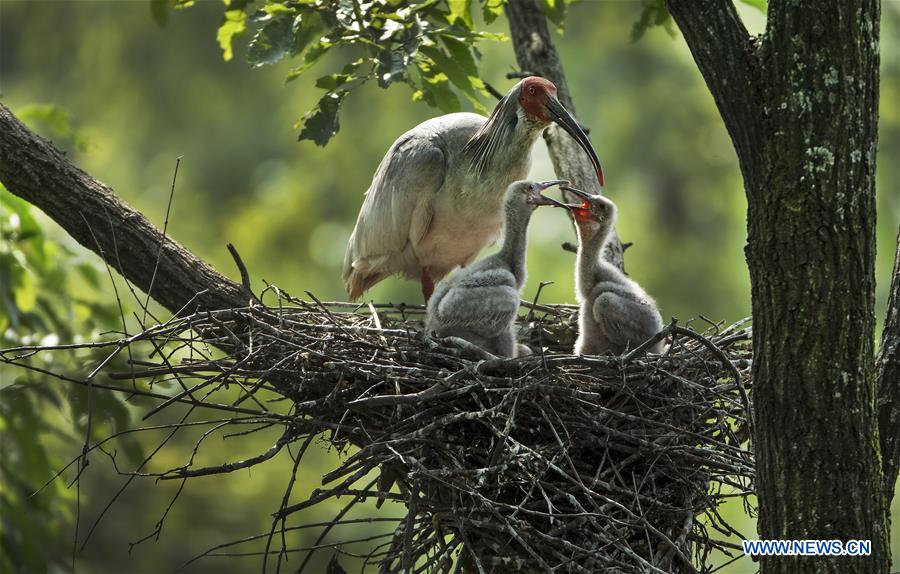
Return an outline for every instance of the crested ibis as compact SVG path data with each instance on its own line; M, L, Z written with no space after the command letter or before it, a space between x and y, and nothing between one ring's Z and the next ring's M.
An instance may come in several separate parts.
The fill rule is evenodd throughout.
M589 156L602 187L603 176L597 155L583 130L557 99L555 84L543 78L528 77L516 84L498 103L489 118L471 113L453 113L425 121L399 137L391 146L374 174L348 245L343 266L343 279L350 298L356 300L368 289L388 276L399 274L421 281L423 294L427 302L437 282L456 267L470 264L482 249L497 240L502 222L503 193L512 182L524 179L530 167L532 146L542 131L554 121L573 137Z
M553 180L539 183L523 181L512 183L505 192L503 244L499 251L459 271L438 285L427 306L426 332L442 337L456 336L475 344L498 356L514 357L521 348L516 346L515 321L519 307L520 293L526 279L526 259L527 228L533 212L540 205L566 206L541 194L548 187L569 182Z
M612 201L600 195L592 195L570 187L562 187L583 201L581 204L568 206L572 212L579 238L576 268L576 295L580 305L579 322L579 333L574 352L582 355L619 354L644 342L662 329L662 320L654 300L633 280L625 276L623 272L602 258L604 246L616 221L617 209ZM662 352L665 344L661 342L651 348L650 352Z

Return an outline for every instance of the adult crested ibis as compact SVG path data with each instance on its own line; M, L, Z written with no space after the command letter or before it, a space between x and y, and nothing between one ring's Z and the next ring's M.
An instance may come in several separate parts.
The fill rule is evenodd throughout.
M583 191L569 187L562 188L582 200L582 204L568 206L572 212L579 238L576 268L576 295L580 305L579 322L579 333L574 352L582 355L619 354L644 342L662 329L661 316L653 299L634 281L627 277L618 268L604 260L602 256L604 246L616 221L617 209L614 203L603 196L587 194ZM661 341L650 352L662 352L664 345Z
M584 132L557 99L555 85L544 78L528 77L516 84L496 106L489 118L471 113L453 113L425 121L399 137L392 145L378 167L366 195L347 248L343 268L345 286L351 299L358 299L366 290L390 275L399 274L420 281L426 301L430 298L435 284L456 267L470 264L482 249L497 240L502 222L503 193L512 182L524 179L529 170L533 143L544 129L554 121L571 135L591 158L601 187L603 176L597 155Z
M498 356L513 357L522 351L516 346L515 321L519 309L520 293L526 278L526 256L527 228L533 212L539 205L567 206L542 195L542 191L551 186L569 182L554 180L538 183L521 181L511 184L505 194L503 243L499 251L459 271L438 285L428 304L426 322L426 332L444 337L456 336L475 344Z

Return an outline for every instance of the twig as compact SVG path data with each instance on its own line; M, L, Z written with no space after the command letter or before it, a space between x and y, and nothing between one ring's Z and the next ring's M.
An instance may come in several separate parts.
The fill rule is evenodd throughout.
M242 285L250 295L253 300L261 305L263 304L258 297L253 293L249 273L240 255L232 243L228 243L227 248L233 259L240 273Z
M156 259L149 286L146 292L146 298L142 306L144 310L144 316L141 323L146 322L147 310L149 307L149 300L152 294L153 288L159 267L168 227L170 212L173 201L176 185L177 175L181 160L183 156L176 157L176 163L173 175L172 182L168 199L162 234L157 253Z

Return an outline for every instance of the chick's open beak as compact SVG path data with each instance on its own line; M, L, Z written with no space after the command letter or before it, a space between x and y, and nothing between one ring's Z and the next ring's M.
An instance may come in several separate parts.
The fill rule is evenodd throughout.
M558 124L573 137L583 150L588 154L596 172L599 184L602 188L605 184L605 181L600 163L596 153L587 136L572 116L555 97L549 96L544 104L554 122Z
M561 185L560 188L562 190L573 194L581 199L586 201L590 200L592 196L584 191L567 185Z
M556 200L545 196L540 192L550 187L558 185L562 187L571 183L567 180L548 180L536 184L538 189L534 193L529 199L529 203L536 205L547 205L567 208L567 205Z

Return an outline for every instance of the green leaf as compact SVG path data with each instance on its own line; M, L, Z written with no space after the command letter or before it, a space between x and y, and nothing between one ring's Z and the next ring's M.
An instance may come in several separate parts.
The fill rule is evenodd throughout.
M233 58L233 39L241 35L246 32L246 15L243 9L230 9L225 11L224 20L217 32L217 40L223 52L223 59L228 62Z
M448 21L452 24L463 24L467 29L472 30L474 26L471 13L471 0L448 0L447 2L449 9Z
M43 232L31 212L31 207L29 203L18 197L13 195L0 184L0 206L3 206L4 210L8 209L17 219L14 231L16 236L20 238L25 237L32 240L36 238L43 239ZM4 220L0 220L0 229L6 230L13 227L11 217ZM0 215L4 212L0 210Z
M286 77L285 82L291 82L313 66L334 44L322 38L307 48L309 42L319 35L323 26L321 17L316 13L298 16L294 22L294 43L291 51L292 55L304 54L303 64L290 70Z
M292 18L288 16L280 16L273 18L262 26L249 44L247 55L248 62L254 67L260 67L264 65L273 64L279 61L291 52L294 41L292 26Z
M541 7L548 19L556 25L560 29L564 28L565 20L567 9L568 0L540 0Z
M339 89L325 94L311 111L304 115L299 124L303 126L297 140L311 140L317 145L324 147L328 142L340 130L338 115L342 103L349 91L344 89Z
M291 49L291 56L300 55L318 35L322 33L323 23L322 18L318 12L311 12L299 15L293 21L292 28L294 39Z
M502 13L505 0L483 0L482 7L482 15L486 24L492 24Z
M73 128L70 121L70 113L63 108L54 104L30 104L18 109L19 117L28 124L40 123L50 132L53 139L72 144L78 151L87 151L91 146L89 139L81 132Z
M632 41L637 41L651 28L657 26L662 26L670 36L675 34L671 17L664 0L642 0L643 4L643 8L640 16L637 22L632 26Z
M441 39L449 54L463 72L472 77L478 77L478 67L469 45L453 37L447 36L442 36Z
M296 13L296 9L292 7L283 4L277 3L271 3L264 6L263 9L266 13L266 14L274 16L277 15L288 14L292 15Z
M316 87L332 91L343 86L355 78L354 73L364 61L362 57L344 67L341 73L323 76L317 79L316 83Z
M768 5L766 0L740 0L744 3L757 9L764 14L767 14Z
M436 71L426 63L419 61L418 66L423 82L414 92L412 97L413 101L423 101L432 107L436 107L447 113L459 112L461 108L459 100L451 88L447 76ZM410 82L413 87L417 87L414 83Z
M475 75L469 75L464 67L466 65L433 46L422 46L421 52L433 60L437 69L449 79L452 84L459 88L462 92L473 105L478 113L483 113L487 111L478 98L478 92L484 90L483 82Z
M449 80L461 90L465 93L475 94L475 90L471 78L461 64L438 48L434 46L421 46L420 51L431 59L435 64L436 68L446 75Z
M194 5L194 0L150 0L150 8L151 14L154 20L160 27L164 27L168 22L168 13L170 9L182 9Z
M402 81L406 68L406 64L402 53L395 51L383 50L379 52L375 69L375 73L378 85L382 88L387 88L392 83L396 81Z

